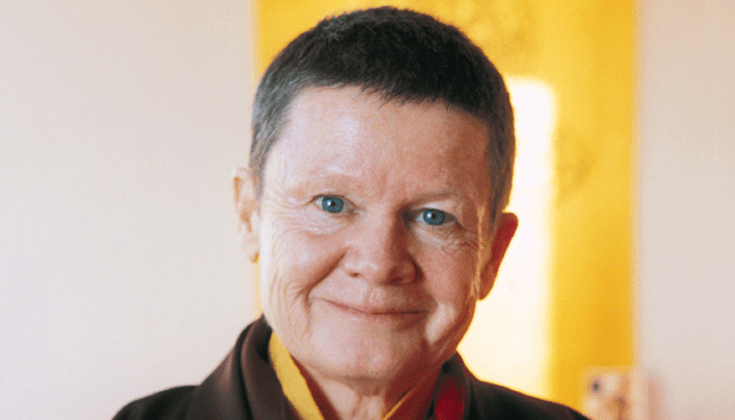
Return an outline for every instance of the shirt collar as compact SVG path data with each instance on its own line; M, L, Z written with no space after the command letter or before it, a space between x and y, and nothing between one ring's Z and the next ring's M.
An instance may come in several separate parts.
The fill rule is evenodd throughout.
M270 360L287 399L298 416L303 419L325 420L322 415L305 379L280 339L273 332L269 341L268 351ZM406 393L392 409L384 416L382 420L394 420L416 418L426 418L428 412L431 405L434 392L435 381L424 381Z

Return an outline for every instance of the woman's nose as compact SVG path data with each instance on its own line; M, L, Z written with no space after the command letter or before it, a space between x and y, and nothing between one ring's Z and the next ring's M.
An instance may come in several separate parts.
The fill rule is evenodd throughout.
M416 278L419 271L411 252L411 238L410 233L400 217L367 217L354 225L347 240L348 249L341 264L350 277L360 278L374 283L401 284L413 282Z

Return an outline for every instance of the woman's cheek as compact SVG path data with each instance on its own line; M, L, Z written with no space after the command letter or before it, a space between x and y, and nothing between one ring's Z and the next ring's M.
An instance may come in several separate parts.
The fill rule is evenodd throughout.
M275 248L277 269L281 277L278 281L284 284L280 286L287 291L288 295L283 297L292 300L296 299L301 300L307 299L310 291L324 279L338 266L341 246L344 242L341 234L315 234L311 230L295 227L291 224L283 224L277 235L277 239L273 244Z
M427 286L431 288L431 293L439 301L449 307L460 310L470 302L477 300L477 294L475 285L478 281L477 262L476 254L469 250L464 250L445 252L435 252L431 257L423 259L430 267L424 266L424 273L433 273L432 278L426 278Z

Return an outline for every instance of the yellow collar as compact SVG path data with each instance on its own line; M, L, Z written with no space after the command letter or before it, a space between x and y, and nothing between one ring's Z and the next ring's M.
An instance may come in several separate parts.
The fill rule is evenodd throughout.
M304 377L281 341L274 332L269 341L269 358L286 397L297 414L303 419L325 420L322 415ZM383 420L391 420L421 418L425 418L433 395L434 381L425 381L420 386L412 388L383 418Z
M273 332L269 341L269 355L271 363L275 371L277 378L281 385L285 396L299 416L303 419L307 419L324 420L304 378L287 350L277 335Z

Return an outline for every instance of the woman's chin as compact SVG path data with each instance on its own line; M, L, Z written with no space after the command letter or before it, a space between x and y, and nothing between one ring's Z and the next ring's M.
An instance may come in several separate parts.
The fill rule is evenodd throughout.
M351 386L378 387L390 386L408 380L413 381L420 375L426 374L432 364L431 357L422 350L422 346L408 346L405 341L394 341L384 342L374 340L355 340L344 342L337 340L322 342L330 344L321 346L318 352L307 359L302 364L310 374L326 380L338 381Z

